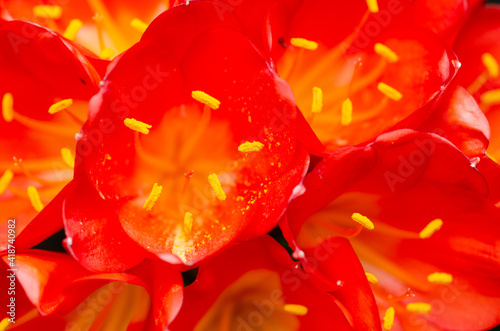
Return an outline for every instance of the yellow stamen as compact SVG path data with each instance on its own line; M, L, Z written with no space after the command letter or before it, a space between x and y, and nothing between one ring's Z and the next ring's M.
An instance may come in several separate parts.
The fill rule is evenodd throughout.
M13 172L9 169L7 169L3 174L1 178L0 179L0 195L4 193L13 178Z
M58 19L61 17L62 13L62 7L58 6L46 5L38 5L34 7L33 8L33 13L35 16L43 18Z
M102 51L105 47L105 45L103 35L103 19L104 19L102 15L96 12L92 18L94 20L96 27L98 36L99 46Z
M148 25L137 18L134 18L130 23L131 26L140 32L143 33L145 32L148 26Z
M215 173L208 175L208 180L211 186L213 191L218 199L220 200L224 200L226 199L226 195L221 186L221 184L219 180L217 175Z
M210 108L214 110L218 109L220 105L220 101L202 91L192 91L192 97L196 100L204 104L209 106Z
M367 217L362 215L358 213L353 213L351 217L352 217L352 221L353 220L364 226L366 228L370 230L372 230L374 229L374 225Z
M193 217L192 213L188 212L186 212L184 218L184 232L187 234L191 233L193 221Z
M54 114L62 110L66 109L72 105L73 101L72 99L65 99L56 103L51 106L50 107L48 111L50 114Z
M124 121L125 126L133 130L144 134L148 134L149 133L149 129L153 127L152 126L143 122L135 120L136 119L130 118L126 118Z
M420 314L427 314L429 313L431 309L431 305L427 303L420 303L416 302L414 303L410 303L406 305L406 310L410 312L414 312Z
M105 48L104 47L100 53L99 52L99 57L103 59L109 60L110 59L114 56L115 52L111 49L106 47Z
M306 315L308 311L308 308L302 305L294 304L285 304L283 308L285 311L291 313L295 315L302 316Z
M375 284L379 281L378 280L376 276L370 273L366 272L365 273L365 274L367 278L370 283Z
M348 125L352 122L352 109L353 111L352 101L348 98L343 101L341 108L341 125L347 126Z
M150 193L143 206L143 208L147 210L147 211L151 211L161 194L162 190L162 186L161 186L156 183L154 183L153 187Z
M394 323L395 311L393 307L389 307L386 311L383 320L383 324L384 330L389 331L392 329Z
M453 282L453 277L452 275L447 273L442 273L436 272L427 276L427 280L432 283L441 284L449 284Z
M70 40L74 40L75 39L78 32L83 26L83 22L81 20L77 19L72 19L70 22L63 35L66 38Z
M489 53L483 53L481 57L482 62L486 68L489 74L492 78L498 78L499 76L499 65L496 59Z
M27 193L31 203L34 209L38 212L40 212L44 207L40 199L39 193L38 193L37 189L33 186L29 186L27 189Z
M489 105L496 104L500 104L500 89L496 89L496 90L487 91L480 96L481 101Z
M8 317L4 318L0 323L0 331L5 331L9 325L10 324L9 319Z
M2 100L2 115L3 117L6 122L10 122L12 121L14 117L13 100L13 95L10 93L5 93Z
M436 219L432 221L420 232L419 237L422 239L430 238L433 234L441 228L443 224L443 221L440 219Z
M317 87L313 87L313 93L312 108L312 112L315 113L320 113L322 109L323 105L323 93L321 88Z
M263 144L257 141L253 141L255 142L246 142L242 144L238 147L238 151L245 153L249 152L260 151L264 146Z
M318 48L318 44L316 42L307 40L308 39L300 38L291 38L290 42L293 46L309 50L315 50Z
M399 59L398 55L388 47L385 45L381 43L376 43L374 46L374 51L383 58L387 60L388 62L393 63L398 61Z
M377 0L366 0L368 6L368 10L373 13L377 13L379 10L378 4Z
M377 87L379 91L385 95L389 98L393 100L398 101L402 98L403 95L397 90L390 86L386 84L381 82L382 83L379 83Z
M61 151L61 155L63 159L63 160L69 167L74 168L75 159L70 149L66 148L62 148Z

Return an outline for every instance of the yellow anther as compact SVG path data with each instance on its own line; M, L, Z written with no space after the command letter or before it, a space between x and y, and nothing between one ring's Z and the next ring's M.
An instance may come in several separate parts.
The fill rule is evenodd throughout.
M348 125L352 122L352 109L353 111L352 101L348 98L343 101L341 108L341 125L347 126Z
M6 122L10 122L13 120L14 116L13 99L13 95L10 93L5 93L2 99L2 115L4 119Z
M115 52L111 49L106 47L99 53L99 57L103 59L109 60L110 59L114 56Z
M137 18L134 18L130 23L131 26L137 30L142 33L145 32L148 26L148 25Z
M143 122L135 120L136 119L130 118L126 118L124 121L125 126L133 130L144 134L148 134L149 132L149 130L152 126Z
M453 277L452 275L447 273L442 273L436 272L427 276L427 280L432 283L441 284L449 284L453 282Z
M374 225L367 217L362 215L358 213L353 213L351 217L352 219L353 220L362 225L366 228L370 230L372 230L374 229Z
M414 303L410 303L406 305L406 310L410 312L414 312L420 314L427 314L429 313L431 309L431 305L427 303L423 303L415 302Z
M373 13L375 13L379 12L379 9L377 0L366 0L368 6L368 10Z
M70 149L66 148L62 148L61 151L61 155L63 160L69 167L74 168L75 159Z
M487 91L480 96L481 101L486 104L491 105L496 104L500 104L500 89L496 89L496 90Z
M293 46L306 49L309 50L315 50L318 48L318 44L316 42L312 41L302 38L291 38L290 42Z
M191 233L193 222L193 217L192 213L188 212L186 212L184 218L184 232L187 234Z
M204 104L209 106L210 108L214 110L218 109L220 105L220 101L202 91L192 91L192 97L196 100Z
M441 228L443 224L443 221L440 219L436 219L432 221L419 233L419 237L422 239L430 238L433 234Z
M389 98L395 101L399 101L402 97L403 95L397 90L390 86L386 84L381 82L382 83L379 83L377 87L379 91L385 95Z
M263 144L257 141L253 141L255 142L246 142L242 144L238 147L238 151L245 153L250 152L260 151L264 146Z
M63 35L66 38L70 40L74 40L75 39L78 32L83 26L83 22L81 20L77 19L72 19L70 22Z
M54 114L60 111L68 108L72 105L73 101L72 99L64 99L50 106L50 107L48 111L50 114Z
M218 199L220 200L224 200L226 199L226 195L221 186L221 184L218 178L217 174L213 173L208 176L208 180L211 186L213 191Z
M33 8L33 13L35 16L43 18L58 19L61 17L62 13L62 7L58 6L50 5L38 5L34 7Z
M365 271L365 276L366 274L367 279L370 283L375 284L379 281L378 280L376 276L370 273L366 272Z
M7 169L3 174L1 178L0 179L0 195L4 193L13 178L13 172L9 169Z
M5 331L9 325L10 323L9 318L7 317L3 319L0 323L0 331Z
M394 323L395 311L393 307L389 307L386 311L383 320L383 324L384 330L389 331L392 329Z
M306 315L308 311L308 308L302 305L294 304L285 304L283 308L285 311L295 315L302 316Z
M483 53L481 57L482 62L486 68L489 74L492 78L498 78L499 76L499 65L496 59L489 53Z
M398 61L399 59L398 55L388 47L385 45L381 43L376 43L374 46L374 51L383 58L387 60L388 62L393 63Z
M38 212L40 212L44 207L41 201L39 194L37 190L34 186L29 186L27 189L27 193L30 201L34 209Z
M154 183L153 187L150 193L143 206L144 210L151 211L161 194L162 190L162 186L161 186L156 183Z
M323 105L323 93L321 88L317 87L313 87L312 92L313 90L312 108L312 112L315 113L320 113L322 109Z

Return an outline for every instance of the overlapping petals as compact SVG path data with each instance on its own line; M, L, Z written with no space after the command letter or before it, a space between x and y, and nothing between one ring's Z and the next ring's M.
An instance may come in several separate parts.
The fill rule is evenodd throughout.
M326 242L317 249L309 252L303 261L317 265L318 261L334 262L329 268L328 275L342 283L344 287L320 288L314 284L320 284L316 275L318 271L294 262L283 248L268 236L261 239L234 245L211 258L201 265L196 282L185 290L185 302L177 318L171 325L171 330L245 330L255 328L266 330L284 328L288 330L322 330L326 328L334 328L338 330L349 330L368 327L375 330L380 328L374 300L361 267L348 243L341 240ZM355 284L361 284L356 293L348 289ZM370 305L375 308L374 315L367 309ZM363 319L356 319L360 314L364 315ZM228 264L233 267L227 269Z
M63 329L86 329L93 327L117 328L131 326L137 329L150 330L163 330L175 317L182 302L182 279L179 273L163 263L148 261L125 273L113 274L92 274L67 254L31 250L24 253L18 253L16 257L16 277L22 289L17 287L16 306L18 319L14 325L16 330L29 330L34 328L46 330L52 329L58 325ZM122 315L132 308L133 314ZM3 273L2 281L10 279ZM8 258L3 256L4 263L8 263Z
M463 28L457 37L454 47L463 65L462 69L456 80L470 91L485 114L491 127L491 137L487 155L493 159L484 158L478 166L490 182L498 182L500 175L500 168L497 163L500 156L500 130L499 121L500 117L499 96L500 81L496 72L500 55L500 45L498 38L500 11L499 7L495 5L491 5L484 7L480 7L475 11L468 22Z
M0 171L3 177L0 202L0 213L4 219L17 217L17 231L21 232L26 225L64 186L72 177L73 158L75 154L75 136L86 117L87 102L98 89L99 75L86 58L74 47L49 30L27 22L17 21L0 21L0 70L2 77L0 84L0 93L3 103L0 124L0 147L2 151L0 158ZM58 113L49 113L50 106L61 100L70 100L71 105L65 107ZM33 203L33 194L29 195L26 190L30 186L36 188L41 203Z
M372 286L383 310L395 306L399 328L407 329L424 324L446 329L484 329L498 324L498 289L494 280L500 270L498 232L499 211L488 199L488 186L483 178L466 157L449 142L436 135L406 130L399 130L380 136L374 143L364 147L350 147L338 150L325 158L305 179L306 193L292 202L287 215L291 230L290 240L297 242L298 247L314 247L316 238L337 235L349 237L355 250L367 270L379 277L379 285ZM429 303L431 308L428 315L419 315L405 311L405 305L410 302ZM426 278L435 271L452 275L452 282L441 285L429 282ZM365 229L350 218L354 212L369 218L373 222L374 230ZM430 226L436 232L429 237L420 233L434 220L442 220L442 228ZM391 299L404 293L408 286L416 297L408 300L405 296L395 301ZM473 314L460 315L464 305L475 307Z

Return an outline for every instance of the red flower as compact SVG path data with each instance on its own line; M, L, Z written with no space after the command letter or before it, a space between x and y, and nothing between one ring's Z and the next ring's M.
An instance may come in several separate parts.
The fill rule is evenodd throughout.
M491 275L500 273L499 243L497 237L500 212L488 199L488 186L469 160L448 141L436 135L408 130L399 130L379 136L374 143L364 146L343 148L327 156L304 180L306 193L292 202L287 213L291 231L287 236L289 240L296 240L298 247L315 247L317 239L335 235L349 237L354 249L368 271L379 279L372 287L378 299L381 313L390 306L396 309L396 326L408 331L430 324L443 329L484 329L495 326L500 321L498 293L499 289ZM405 295L397 297L409 288L415 296L412 300ZM418 304L408 306L411 301Z
M379 3L380 12L370 14L362 4L334 2L320 6L306 1L294 18L283 40L287 46L285 53L277 61L278 72L292 87L299 107L317 135L330 151L342 146L356 144L370 140L405 119L421 107L427 107L433 103L455 74L457 59L447 50L435 36L426 30L407 24L398 24L398 15L408 21L408 13L401 5ZM317 43L317 49L306 49L296 37ZM331 15L346 15L345 19L331 21ZM383 19L389 21L382 26ZM331 30L340 32L332 35Z
M15 299L16 323L10 325L19 330L53 330L57 328L71 330L97 328L104 325L111 329L129 327L135 330L163 330L176 316L182 301L182 280L181 275L163 262L146 261L126 273L114 274L94 274L85 269L67 254L53 253L35 250L29 252L17 253L15 262L16 266L15 278L18 282ZM6 278L12 274L7 271L7 275L2 271L2 283L5 289L9 288L8 284L13 278ZM2 258L8 264L7 255ZM10 300L6 295L4 300Z
M374 299L362 269L348 242L342 239L336 239L323 243L318 249L307 252L303 268L300 263L293 262L287 252L271 238L263 237L257 240L233 245L200 264L199 274L195 283L185 288L185 301L179 314L170 327L174 330L251 330L255 329L320 330L330 329L341 330L363 329L380 330ZM306 263L317 265L318 261L329 261L328 274L332 281L342 284L326 289L317 287L316 271Z
M230 1L223 1L219 11L228 17L233 13L239 18L252 41L275 61L279 75L290 84L297 100L297 104L317 135L329 150L374 139L421 108L429 108L454 76L459 63L454 55L445 45L452 43L452 37L476 5L478 1L426 1L402 2L396 0L373 2L370 9L365 1L291 1L240 1L235 4ZM254 35L253 31L265 32ZM260 30L254 27L260 23Z
M0 158L0 214L3 220L14 217L17 219L17 232L22 231L26 224L72 179L75 137L86 117L87 102L98 89L99 75L86 58L73 46L48 29L26 22L0 20L0 70L2 77L0 84L0 95L2 99L2 118L0 122L0 147L2 151ZM2 243L8 238L5 234L7 227L2 227ZM54 112L68 108L68 111ZM55 104L57 109L51 108Z
M219 249L236 238L240 240L264 234L275 226L305 173L309 158L304 143L316 142L303 132L297 139L300 122L289 87L269 69L269 65L238 30L237 21L226 20L221 22L213 6L208 3L194 3L169 10L152 23L140 42L124 54L114 63L96 96L91 101L89 119L78 138L75 178L64 199L64 219L69 249L80 262L92 270L123 270L135 265L150 252L172 262L172 254L187 264L192 264ZM183 38L178 38L179 31L183 31ZM138 249L132 240L144 249Z

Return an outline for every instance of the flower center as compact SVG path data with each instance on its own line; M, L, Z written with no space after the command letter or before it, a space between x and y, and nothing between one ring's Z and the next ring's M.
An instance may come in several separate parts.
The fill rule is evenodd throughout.
M235 171L239 166L239 159L245 158L247 154L258 153L264 146L259 142L245 142L238 147L233 141L228 121L212 118L212 112L217 111L218 101L205 94L195 94L196 99L206 104L201 112L198 105L185 105L169 110L158 125L153 126L131 119L125 120L125 125L136 131L135 140L136 156L134 162L134 172L127 186L133 188L138 193L131 199L126 202L121 210L121 219L127 219L138 213L142 214L145 222L165 223L165 233L172 233L161 246L157 247L158 252L168 249L182 259L195 248L211 241L213 228L224 232L232 224L224 224L219 220L223 216L222 203L232 203L243 204L244 200L230 192L236 185Z
M233 283L227 286L193 330L219 330L224 331L241 329L264 330L276 330L277 325L282 330L298 330L300 325L296 316L302 316L308 313L307 307L297 304L286 304L279 276L274 272L267 270L254 270L246 273Z

